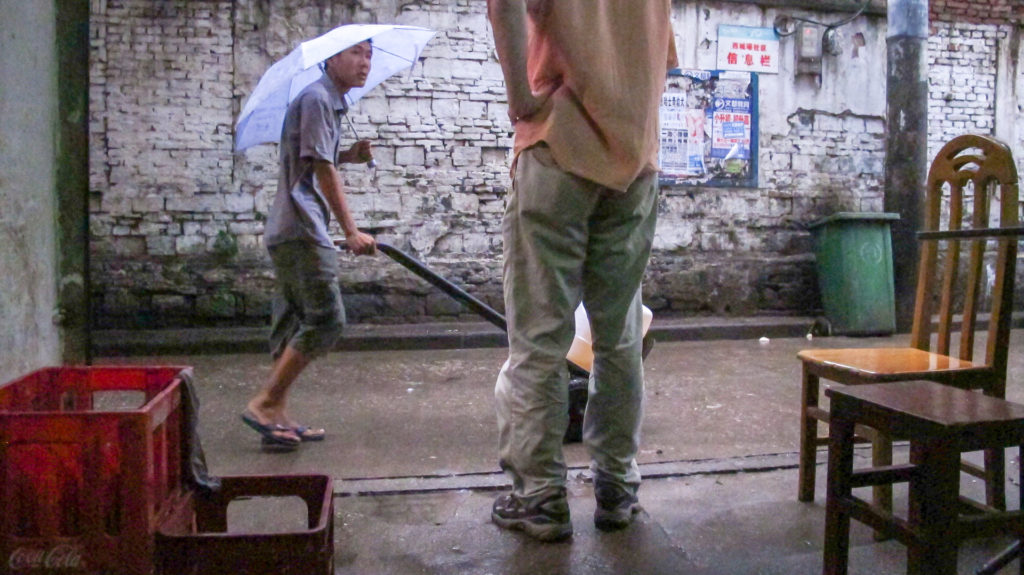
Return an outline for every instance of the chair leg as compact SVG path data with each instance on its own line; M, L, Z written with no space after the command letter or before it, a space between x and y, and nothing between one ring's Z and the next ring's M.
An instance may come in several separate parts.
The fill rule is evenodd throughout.
M814 501L817 445L818 421L808 413L808 408L817 407L819 403L819 377L809 373L805 363L803 370L800 421L799 470L798 501L809 502Z
M847 575L849 552L849 537L851 517L842 502L850 498L852 494L851 478L853 470L853 457L854 425L845 419L833 417L830 422L827 474L826 509L823 561L823 575Z
M933 575L956 575L958 551L960 542L958 538L950 539L951 534L956 534L957 508L960 481L959 452L953 450L940 439L929 444L925 442L911 444L911 463L919 466L919 471L910 481L910 497L908 511L908 522L923 535L922 540L908 545L908 574Z
M1017 499L1019 502L1020 508L1024 508L1024 445L1017 445ZM1024 535L1018 534L1017 545L1017 567L1020 575L1024 575L1024 555L1021 554L1021 549L1024 548Z
M1005 449L1000 447L995 449L985 449L984 454L984 477L986 484L986 503L991 507L1006 511L1006 496L1005 492L1006 472ZM994 384L991 388L984 391L985 395L1005 400L1005 394L1006 385L1004 380ZM1024 572L1024 559L1021 568Z
M1005 450L1001 448L984 450L984 460L986 491L986 501L989 506L1001 510L1006 510L1005 479Z
M893 459L891 436L876 431L872 438L872 467L883 467L892 465ZM885 484L877 485L872 488L872 494L873 504L888 513L892 513L893 503L893 491L892 484ZM890 538L881 531L875 531L874 536L875 541L883 541Z

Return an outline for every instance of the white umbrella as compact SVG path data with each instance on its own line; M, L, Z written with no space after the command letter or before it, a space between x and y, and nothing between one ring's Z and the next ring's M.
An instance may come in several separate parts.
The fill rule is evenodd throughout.
M435 31L420 27L391 25L346 25L334 29L314 39L302 43L284 58L272 65L264 74L244 106L236 125L235 150L240 151L257 144L279 141L281 130L288 105L304 88L321 77L322 73L317 64L358 43L372 39L373 47L370 71L364 86L352 89L345 95L350 105L359 100L363 95L394 74L414 64L425 46L434 35Z

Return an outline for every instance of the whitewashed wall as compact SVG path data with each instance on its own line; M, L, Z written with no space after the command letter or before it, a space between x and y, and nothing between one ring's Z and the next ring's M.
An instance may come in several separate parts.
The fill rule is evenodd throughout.
M431 27L440 31L411 73L391 80L355 106L352 117L361 135L375 140L378 170L359 168L344 172L358 223L378 230L380 238L410 252L500 310L500 220L509 183L510 127L505 114L504 92L482 0L361 1L213 0L202 2L139 0L92 0L92 222L96 318L100 327L264 323L273 278L262 242L263 222L276 186L276 147L268 144L241 155L231 154L234 118L262 71L300 41L344 22L394 22ZM760 77L760 164L758 188L664 188L654 254L645 285L645 300L660 314L814 314L819 306L811 243L804 224L835 211L879 211L883 206L886 42L884 16L863 16L841 29L842 55L826 56L821 79L794 75L794 38L782 39L782 72ZM1000 134L1020 146L1021 80L1011 49L1020 29L1003 24L936 24L932 41L931 147L965 130ZM470 317L461 307L386 258L355 259L343 254L343 283L349 315L354 321L399 322ZM683 67L714 68L719 23L769 27L780 12L830 22L846 16L727 2L674 1L673 22ZM965 74L983 88L964 85Z

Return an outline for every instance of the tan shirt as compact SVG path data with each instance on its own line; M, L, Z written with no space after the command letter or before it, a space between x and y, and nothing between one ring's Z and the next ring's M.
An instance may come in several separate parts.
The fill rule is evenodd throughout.
M563 170L616 190L624 191L639 175L656 170L659 141L658 115L667 70L678 66L670 18L671 0L548 0L540 13L532 11L529 20L528 71L532 92L547 98L540 112L515 124L515 154L543 140L550 147L555 160Z

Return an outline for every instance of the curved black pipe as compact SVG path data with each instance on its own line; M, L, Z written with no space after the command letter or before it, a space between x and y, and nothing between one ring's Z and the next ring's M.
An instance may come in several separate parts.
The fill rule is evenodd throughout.
M400 264L476 312L494 325L507 332L507 322L503 315L430 269L424 264L415 258L396 248L386 243L378 241L376 245L379 250Z
M422 262L387 243L378 241L376 245L379 250L392 259L482 316L486 320L507 333L508 331L507 322L504 316L483 302L427 267ZM589 377L588 371L571 361L567 360L570 374L575 377Z

